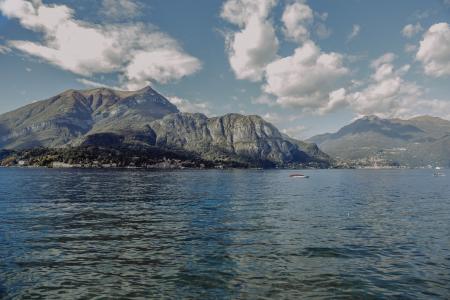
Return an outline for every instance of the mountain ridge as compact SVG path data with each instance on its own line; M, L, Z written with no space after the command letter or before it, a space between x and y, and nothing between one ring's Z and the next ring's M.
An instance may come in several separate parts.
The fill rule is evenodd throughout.
M65 145L72 139L91 132L107 132L113 125L115 131L125 131L136 125L132 122L138 119L150 122L169 113L179 112L176 107L151 88L148 87L135 92L124 92L101 88L82 91L74 90L68 90L48 99L35 102L4 114L0 115L0 147L12 148L44 146L56 147ZM152 99L155 103L150 103L152 110L139 109L139 106L146 106L145 99ZM118 126L116 119L122 118L122 123ZM132 128L134 130L143 128Z
M180 112L177 107L150 87L136 91L118 91L106 88L83 90L68 90L50 98L27 105L11 112L0 115L0 148L20 150L39 147L56 148L93 146L110 147L124 145L140 145L144 147L157 147L164 149L182 150L212 161L221 160L278 165L299 164L315 164L319 166L329 166L330 158L316 147L307 143L284 137L275 126L256 115L246 116L238 114L227 114L223 116L209 118L201 113L190 114Z
M449 142L450 130L450 121L438 117L428 116L420 116L408 119L384 119L374 116L365 116L343 127L335 133L328 133L311 137L305 141L315 143L324 151L337 159L357 161L364 163L371 161L410 167L439 166L450 166L450 146Z

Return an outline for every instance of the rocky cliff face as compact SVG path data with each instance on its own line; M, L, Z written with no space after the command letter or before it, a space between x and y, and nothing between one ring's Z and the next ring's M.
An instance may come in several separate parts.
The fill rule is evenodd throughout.
M161 147L185 149L192 152L200 154L203 158L212 160L229 159L256 161L278 164L284 164L304 162L306 163L315 162L326 164L328 157L320 151L308 154L301 146L285 138L275 127L258 116L245 116L237 114L229 114L219 117L209 118L201 114L187 114L179 113L169 115L160 120L152 122L151 127L155 133L156 138L155 145Z

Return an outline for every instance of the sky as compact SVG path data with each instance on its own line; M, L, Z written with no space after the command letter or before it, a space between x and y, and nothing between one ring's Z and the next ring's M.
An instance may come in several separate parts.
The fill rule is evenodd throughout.
M450 0L222 0L53 0L0 0L0 114L39 100L46 99L67 89L84 89L102 86L134 91L149 84L185 112L200 112L213 116L229 113L258 114L292 137L304 139L320 133L333 132L355 119L365 115L375 115L386 118L409 118L425 114L450 119Z

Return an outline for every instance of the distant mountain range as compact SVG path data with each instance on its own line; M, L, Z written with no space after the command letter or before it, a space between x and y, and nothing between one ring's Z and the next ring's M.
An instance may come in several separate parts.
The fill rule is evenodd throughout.
M38 101L0 116L0 160L5 159L9 162L39 154L34 160L46 165L55 157L84 164L92 160L108 166L108 157L114 157L114 165L125 166L133 161L126 155L145 157L141 164L157 163L158 165L167 163L166 158L175 159L169 165L180 165L180 160L190 162L183 165L212 165L225 163L225 165L282 167L297 166L322 167L399 166L415 167L432 166L450 167L450 121L435 117L423 116L406 120L396 119L382 119L375 116L363 117L333 133L318 135L304 141L293 139L281 133L275 126L256 115L229 114L211 118L199 113L182 113L168 100L150 87L136 91L120 91L104 88L84 90L69 90L43 101ZM38 151L28 151L31 149L42 149Z
M375 116L368 116L357 120L334 133L330 133L314 136L306 141L315 143L325 152L339 160L350 160L360 165L395 165L411 167L436 166L450 167L450 121L435 117L427 116L416 117L408 120L394 119L382 119Z
M105 161L105 153L100 151L98 147L106 149L110 148L139 147L139 153L148 148L147 153L158 153L166 157L169 151L177 151L175 157L195 156L203 161L220 162L228 162L232 161L257 166L304 166L327 167L332 160L315 145L293 139L281 134L276 127L257 116L246 116L238 114L229 114L224 116L209 118L202 114L182 113L164 97L149 87L138 91L128 92L102 88L86 90L69 90L48 99L30 104L11 112L0 115L0 149L20 150L36 148L44 148L57 149L78 147L78 151L66 153L47 151L21 152L29 156L32 153L39 153L39 161L48 161L49 157L67 157L80 160L81 147L97 147L96 153ZM122 153L134 153L133 150ZM15 161L12 157L7 161ZM179 151L185 151L182 156Z

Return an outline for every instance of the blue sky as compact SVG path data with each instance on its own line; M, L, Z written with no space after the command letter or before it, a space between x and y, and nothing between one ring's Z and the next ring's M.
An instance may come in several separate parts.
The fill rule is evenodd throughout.
M290 135L300 138L335 130L361 115L374 114L384 117L406 118L428 113L450 120L450 0L399 0L395 1L331 0L298 1L290 0L152 0L52 1L0 0L0 114L37 100L45 99L69 88L82 89L102 85L125 89L134 89L150 84L185 111L200 111L212 116L232 112L261 115Z

